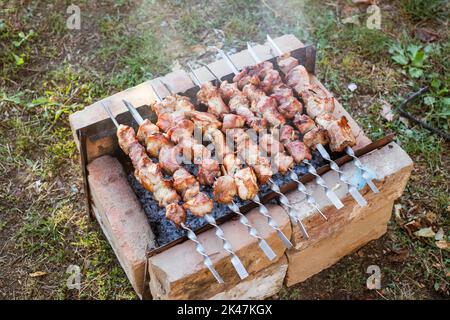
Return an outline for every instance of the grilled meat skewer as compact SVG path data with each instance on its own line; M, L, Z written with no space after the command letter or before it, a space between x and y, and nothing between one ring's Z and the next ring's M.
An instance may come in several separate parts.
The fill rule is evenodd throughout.
M118 124L109 108L102 103L103 106L117 128L117 135L120 147L131 159L135 170L135 174L138 180L148 191L152 192L154 197L158 202L160 206L166 207L166 211L165 215L167 219L171 221L178 227L180 227L187 231L188 238L195 243L197 252L203 257L203 261L205 265L210 271L219 283L224 283L222 278L215 269L211 260L207 254L203 246L198 240L194 232L185 224L186 220L186 211L178 203L179 197L168 181L163 178L158 165L152 162L145 152L144 148L138 141L133 128ZM142 120L140 116L138 120ZM141 121L141 125L145 123ZM147 122L144 125L148 126Z

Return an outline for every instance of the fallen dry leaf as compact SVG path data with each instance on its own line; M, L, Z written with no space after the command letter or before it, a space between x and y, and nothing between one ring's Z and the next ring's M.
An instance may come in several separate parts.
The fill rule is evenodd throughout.
M207 47L201 44L196 44L198 45L195 45L191 47L191 51L197 54L201 55L205 53L206 53L207 49Z
M412 233L420 229L421 228L421 224L417 221L415 220L413 220L407 223L403 226L405 228L409 235L412 235Z
M29 276L34 278L35 277L39 277L47 275L49 273L42 271L36 271L36 272L29 274Z
M444 237L444 231L442 227L440 228L439 229L435 236L435 240L438 241L442 240Z
M427 228L423 228L415 232L414 233L415 236L429 238L434 238L435 236L435 232L431 229L433 228L429 227Z
M438 248L445 250L450 249L450 244L445 240L438 240L440 241L436 241L435 243Z
M403 249L396 250L392 250L395 254L389 256L389 260L395 262L402 262L406 260L409 256L409 251L407 248L403 248Z
M430 224L432 224L436 221L437 217L437 216L434 212L428 211L425 215L425 217L426 221Z
M404 222L401 213L401 211L403 207L401 204L395 204L394 207L394 216L396 221L399 225L403 225Z
M415 33L418 39L422 41L427 43L429 42L433 42L439 39L439 37L440 37L438 33L428 28L418 27L420 28L417 28Z
M380 113L383 118L390 122L394 119L394 115L392 111L392 105L387 102L383 100L383 102L382 109Z

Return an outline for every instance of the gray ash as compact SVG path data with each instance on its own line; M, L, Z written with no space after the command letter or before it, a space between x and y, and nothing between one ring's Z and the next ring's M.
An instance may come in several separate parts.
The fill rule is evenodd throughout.
M165 209L158 206L158 202L154 199L152 194L144 188L136 179L133 173L129 173L128 179L138 198L141 203L145 213L149 221L151 228L155 235L155 239L158 246L162 246L179 238L187 234L184 230L176 228L174 224L169 221L165 218ZM189 227L195 230L203 226L207 223L204 218L195 217L188 213L186 222ZM221 204L214 202L214 208L212 214L216 219L231 213L227 205ZM292 180L287 175L275 174L272 179L279 187ZM317 168L326 163L316 150L313 154L312 164ZM307 173L307 167L303 164L294 166L294 170L300 177ZM261 198L272 191L268 185L262 185L259 194ZM185 165L184 168L194 175L197 175L198 169L196 165ZM201 191L205 192L209 197L213 198L212 188L207 186L201 186ZM235 202L239 207L249 202L243 201L236 197Z

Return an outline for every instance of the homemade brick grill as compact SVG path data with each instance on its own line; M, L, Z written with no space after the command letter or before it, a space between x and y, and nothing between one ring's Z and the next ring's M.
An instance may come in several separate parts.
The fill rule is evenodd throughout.
M219 285L204 264L202 257L195 251L195 244L184 237L159 245L142 205L142 198L130 182L128 163L118 148L115 128L102 105L98 102L72 115L70 121L75 139L80 150L88 204L92 216L96 218L117 256L131 283L140 297L159 299L240 299L245 298L262 299L277 293L283 283L290 286L302 281L328 267L359 247L385 233L394 200L402 194L412 168L412 161L404 151L388 137L376 142L370 141L343 107L337 102L334 113L337 117L345 114L358 144L353 149L363 164L377 174L374 181L380 192L374 194L367 185L360 192L367 201L367 205L361 208L350 195L346 184L341 181L338 172L331 170L326 161L318 164L317 172L332 189L345 206L338 210L330 202L310 173L299 177L317 202L320 210L328 217L328 222L322 219L315 208L309 205L304 193L297 190L297 184L292 181L281 185L281 189L305 226L310 238L305 238L299 225L291 220L285 209L272 201L267 207L283 234L290 239L294 247L287 250L276 231L267 224L266 218L259 213L255 203L243 203L242 209L250 223L273 250L277 258L270 261L258 247L258 240L250 235L244 225L226 215L218 220L227 238L249 273L249 277L241 280L230 263L229 254L223 250L222 243L216 236L213 228L202 228L197 236L225 283ZM161 82L152 80L114 95L105 99L119 123L136 125L122 100L130 101L144 118L153 116L148 105L157 98L153 88L160 94L169 94ZM163 78L173 91L188 94L195 86L184 70L168 74ZM276 44L285 52L294 52L304 45L291 34L275 39ZM354 159L346 154L335 160L343 175L350 176L358 171ZM238 69L255 63L248 51L242 51L232 57ZM208 65L220 78L231 73L225 61L221 60ZM252 48L261 60L271 59L270 48L266 45ZM195 71L203 81L213 80L213 74L202 68ZM262 202L269 202L277 195L269 191L262 198ZM309 80L325 89L312 74Z

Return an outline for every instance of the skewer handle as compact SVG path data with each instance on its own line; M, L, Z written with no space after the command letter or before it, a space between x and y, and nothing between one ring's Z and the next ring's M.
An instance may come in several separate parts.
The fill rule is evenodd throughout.
M292 243L290 241L282 231L277 223L269 213L269 211L266 206L262 203L261 202L258 195L256 195L253 199L252 201L256 203L259 207L259 213L265 217L266 217L268 223L270 227L272 227L277 233L277 234L282 241L285 246L289 249L293 247Z
M261 60L253 49L249 42L247 42L247 49L252 58L257 64L262 62Z
M253 237L258 240L258 243L261 249L270 261L271 261L276 258L276 255L272 249L267 243L259 234L257 230L251 225L247 217L241 213L239 207L233 202L234 203L228 205L229 208L240 217L239 218L240 223L247 227L249 234Z
M129 102L125 100L122 100L125 105L131 114L132 116L138 124L139 125L141 125L144 121L144 120L135 107Z
M348 155L354 159L355 166L360 169L363 173L363 178L364 178L366 182L374 193L379 193L379 190L373 182L372 179L370 170L365 166L361 163L360 159L355 155L353 149L347 146L346 151L347 155Z
M221 239L223 243L223 247L225 251L226 251L232 256L231 261L234 267L241 279L242 280L248 277L248 273L244 266L239 258L233 250L231 243L226 239L223 231L217 224L216 220L215 219L212 215L208 214L204 216L207 222L215 227L216 231L215 233L217 237Z
M230 68L235 75L239 74L239 71L232 61L231 59L223 50L219 49L218 50L219 54L226 63Z
M343 172L339 167L336 162L332 160L330 156L326 150L321 144L316 144L317 149L323 158L327 160L330 164L330 168L334 171L338 173L339 179L347 185L348 189L349 192L354 199L358 204L361 208L367 205L367 201L364 198L359 192L354 184L350 182L350 180L344 177L344 173Z
M102 101L100 102L103 107L107 113L108 115L111 119L116 127L117 128L119 128L119 124L112 113L109 107Z
M213 275L217 281L219 283L223 284L224 282L222 278L218 272L216 271L210 258L207 254L203 245L199 242L197 237L195 233L188 227L183 223L182 222L181 227L187 231L187 237L196 244L196 250L203 258L203 262Z
M289 200L281 191L276 183L271 179L269 179L270 183L270 187L272 191L273 191L279 195L280 202L286 207L287 207L287 212L288 214L294 222L298 224L302 233L305 238L305 239L309 239L309 235L306 229L306 228L300 219L299 219L297 210L293 207Z
M316 183L324 189L327 197L331 202L337 209L341 209L344 206L340 199L339 199L335 193L327 184L323 178L319 175L317 173L315 169L312 165L308 160L304 160L304 163L307 164L308 168L308 172L312 174L315 178Z
M319 206L317 202L310 192L308 192L306 187L299 179L298 175L291 169L290 170L290 177L293 181L297 183L297 188L299 192L303 193L306 197L308 203L315 209L316 209L321 216L324 220L328 221L328 219L322 211L321 211Z
M271 48L275 50L278 55L282 55L284 53L281 50L271 37L267 34L266 37Z

